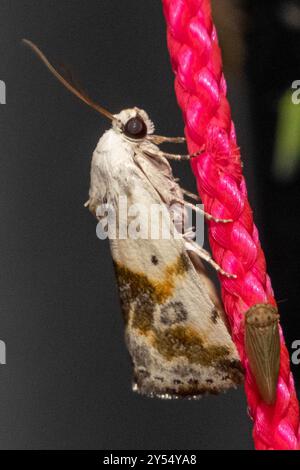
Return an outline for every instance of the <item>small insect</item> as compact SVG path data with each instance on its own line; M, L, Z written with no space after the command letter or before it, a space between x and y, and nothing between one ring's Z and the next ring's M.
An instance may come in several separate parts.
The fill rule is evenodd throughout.
M125 322L125 335L134 370L134 389L142 394L164 398L190 397L194 399L205 392L216 393L240 384L243 379L243 372L236 348L230 336L221 302L212 283L208 277L201 260L206 260L222 275L229 277L235 276L226 272L211 258L210 254L197 244L189 232L178 238L162 239L111 239L110 244ZM41 51L32 42L24 40L46 65L58 80L80 99L111 121L112 127L101 138L93 154L91 169L91 182L87 206L96 217L103 201L108 202L117 209L120 194L126 196L129 204L142 203L148 208L154 204L163 204L168 208L175 205L176 209L172 220L185 217L185 206L184 195L197 198L181 188L174 177L168 160L190 160L194 155L169 154L161 150L158 145L166 142L183 143L186 139L164 137L154 134L154 126L146 112L138 108L126 109L114 115L97 104L73 84L65 79L50 63ZM230 220L223 220L204 213L206 218L217 223L230 223ZM197 209L192 203L188 203L189 207Z
M268 304L256 304L247 311L245 316L246 320L245 325L245 347L251 370L255 378L258 389L264 401L269 405L274 404L276 397L278 379L280 363L280 346L279 323L279 315L276 308Z

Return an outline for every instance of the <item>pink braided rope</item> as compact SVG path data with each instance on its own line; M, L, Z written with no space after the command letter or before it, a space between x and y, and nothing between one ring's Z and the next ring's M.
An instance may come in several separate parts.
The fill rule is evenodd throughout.
M178 102L183 112L186 124L185 131L190 153L196 152L205 144L206 151L193 161L192 167L197 179L198 189L207 211L220 218L233 219L235 223L226 225L210 223L209 228L210 243L214 257L224 270L238 275L237 279L229 279L220 276L223 300L232 329L232 334L246 371L245 387L250 414L254 422L253 435L256 449L265 450L279 449L294 450L298 448L299 409L289 362L289 356L281 332L281 362L276 404L268 407L261 399L250 371L244 347L244 314L250 306L259 303L270 303L275 305L271 283L266 271L265 258L259 241L258 232L253 222L252 211L248 202L246 186L242 171L240 156L229 104L226 97L226 84L222 69L222 61L216 31L212 21L210 0L162 0L168 29L168 44L173 68L176 75L175 86Z

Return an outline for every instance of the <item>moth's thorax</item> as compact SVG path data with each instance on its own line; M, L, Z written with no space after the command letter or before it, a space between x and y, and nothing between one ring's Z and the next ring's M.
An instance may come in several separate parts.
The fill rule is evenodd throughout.
M95 151L93 155L93 159L92 163L96 165L101 168L107 166L111 167L111 171L117 165L121 164L125 164L132 160L133 146L129 143L123 138L122 134L113 128L109 129L111 130L106 131L99 141L96 147Z
M113 128L106 132L99 141L93 155L91 169L91 174L90 197L92 210L104 200L115 201L119 196L127 193L140 184L143 189L144 183L141 179L140 171L134 161L134 156L138 145L127 141L121 133Z
M104 185L114 187L121 178L125 177L126 174L134 170L133 156L134 150L132 145L126 141L119 132L112 128L104 133L104 134L99 141L93 155L91 169L91 190L96 189Z

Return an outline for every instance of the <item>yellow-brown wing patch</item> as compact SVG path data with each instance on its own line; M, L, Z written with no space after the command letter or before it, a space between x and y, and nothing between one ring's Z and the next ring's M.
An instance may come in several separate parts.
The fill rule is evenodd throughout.
M143 394L167 397L174 397L183 396L194 397L206 392L216 393L241 382L243 374L237 355L224 324L216 313L212 303L206 320L210 326L201 329L201 316L204 312L197 300L197 292L194 292L194 300L199 309L199 322L190 314L190 305L186 306L185 295L193 296L193 292L187 292L182 296L182 289L190 275L189 271L193 268L186 253L180 253L173 263L165 265L159 278L150 278L144 273L132 271L120 263L115 262L116 271L120 292L121 301L126 323L126 337L129 350L134 365L136 389ZM223 343L218 339L215 344L211 337L211 329L214 325L216 329L221 328L226 336Z

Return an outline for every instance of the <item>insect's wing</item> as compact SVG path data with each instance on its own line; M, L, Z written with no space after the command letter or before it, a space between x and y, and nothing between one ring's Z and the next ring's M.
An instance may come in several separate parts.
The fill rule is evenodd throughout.
M245 339L245 343L247 354L252 372L255 378L258 388L263 399L268 404L273 404L276 398L277 385L279 372L280 360L280 347L279 324L278 326L279 316L277 311L273 306L266 304L259 304L252 307L246 314Z
M118 281L120 295L126 326L126 339L134 369L135 389L141 393L152 396L173 397L183 396L194 397L206 392L215 393L237 385L242 381L243 376L236 348L223 321L188 256L183 239L176 239L169 234L169 239L156 238L151 235L146 239L121 238L119 232L117 237L111 237L110 244ZM101 201L106 200L115 206L116 213L120 214L118 203L119 196L126 195L129 210L134 204L143 204L142 219L145 223L153 206L161 207L162 203L170 200L166 192L163 197L160 191L170 183L168 193L172 192L175 183L168 165L155 169L155 167L141 168L135 160L133 148L123 143L121 137L111 130L104 135L99 144L93 158L89 207L94 213ZM163 225L168 226L170 215L167 209L161 213ZM164 174L163 184L157 183ZM128 217L128 230L132 227Z
M183 199L183 195L179 185L175 182L170 164L165 158L158 155L155 157L148 156L146 153L137 151L134 156L134 160L136 164L141 170L152 186L158 193L160 195L161 201L167 204L171 204L173 199Z
M112 254L114 259L121 300L126 326L126 340L134 367L135 389L141 393L152 396L173 397L183 396L194 397L207 392L216 393L241 383L243 375L235 346L220 315L201 282L186 252L182 240L121 240L111 241Z

